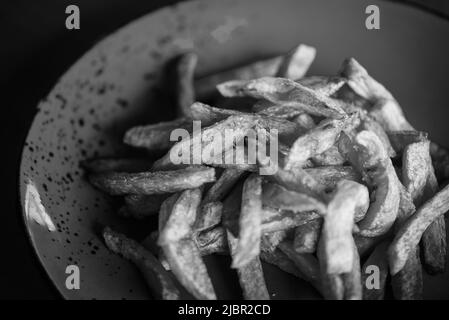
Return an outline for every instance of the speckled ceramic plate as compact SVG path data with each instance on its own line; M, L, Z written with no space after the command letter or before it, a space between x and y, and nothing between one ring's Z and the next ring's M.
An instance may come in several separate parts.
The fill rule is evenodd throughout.
M211 0L187 2L152 13L129 24L99 43L72 66L40 104L26 141L21 164L20 191L26 225L37 254L52 280L65 298L74 299L138 299L150 297L144 283L132 265L107 251L97 233L101 225L110 225L137 238L147 234L153 222L133 224L115 217L114 200L93 189L86 181L78 161L92 156L122 154L129 151L120 143L124 129L134 124L149 123L170 117L171 113L159 96L157 87L164 62L180 51L193 48L199 55L198 76L257 59L281 53L301 42L315 46L318 50L317 58L311 70L311 74L335 74L345 56L354 56L378 79L392 91L404 107L409 118L416 127L429 131L433 139L448 146L448 117L449 25L448 21L417 9L388 2L349 0L342 1L256 0L250 1ZM317 298L317 294L306 284L265 264L266 279L273 298ZM229 272L229 260L222 257L209 257L207 262L219 298L238 298L240 294L235 274ZM445 275L426 279L425 293L427 298L449 298L449 277ZM378 3L381 13L381 30L369 31L364 26L366 5ZM69 291L65 285L67 265L76 264L80 267L81 289Z

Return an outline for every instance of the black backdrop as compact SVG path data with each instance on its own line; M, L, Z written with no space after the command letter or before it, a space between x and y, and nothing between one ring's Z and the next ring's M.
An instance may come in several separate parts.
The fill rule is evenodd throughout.
M2 110L0 126L2 135L1 160L1 182L2 186L0 212L0 299L48 299L61 298L49 280L34 254L26 236L19 207L17 182L21 151L24 140L34 115L37 102L47 94L57 80L70 65L98 40L131 20L157 8L179 2L174 0L9 0L4 0L0 6L0 106ZM81 12L81 30L69 31L65 28L65 8L70 4L79 5ZM445 14L449 16L449 0L414 0Z

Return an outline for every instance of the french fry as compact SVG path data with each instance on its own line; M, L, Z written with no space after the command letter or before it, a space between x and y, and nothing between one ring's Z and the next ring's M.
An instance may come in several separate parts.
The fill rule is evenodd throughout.
M205 230L200 232L195 235L194 239L202 256L218 253L229 253L227 239L226 231L222 226L217 226L211 229Z
M243 80L235 80L222 83L217 86L218 91L225 97L249 96L258 99L264 99L276 104L296 107L302 111L313 115L336 118L344 117L345 113L341 107L334 100L313 90L291 80L283 78L265 77L261 78L247 81Z
M234 252L232 266L234 268L241 268L249 263L260 254L260 239L262 231L261 225L263 217L262 214L262 178L254 174L248 177L243 185L241 209L239 221L239 232L238 241Z
M344 291L345 291L343 279L341 275L337 274L329 274L327 271L327 256L324 249L324 242L321 236L318 243L317 252L318 262L319 260L321 287L321 292L323 296L326 300L344 300Z
M206 183L215 181L215 169L206 167L188 167L188 168L171 171L131 173L103 173L91 174L89 177L90 182L96 187L103 191L112 195L140 194L145 195L160 194L177 192L183 190L196 188Z
M339 151L337 146L335 145L325 151L317 155L312 157L311 159L315 166L334 166L341 165L345 164L346 161Z
M370 116L378 122L384 129L386 131L415 130L410 124L405 117L401 108L395 100L381 99L376 102L369 112Z
M388 155L390 158L394 158L396 156L396 152L391 143L389 139L389 137L381 125L370 117L365 115L362 120L360 125L359 130L364 131L362 130L367 130L372 132L375 133L383 145L385 150L386 150Z
M277 184L273 183L264 183L263 188L263 202L264 206L275 208L288 211L292 211L296 213L310 211L315 211L323 215L327 214L326 213L326 205L322 202L312 197L296 192L288 190Z
M309 223L296 227L295 230L293 245L294 249L297 253L312 253L316 251L318 241L321 230L322 223L322 219L317 219L309 222Z
M396 273L392 275L392 282L393 294L397 300L418 300L422 299L423 293L423 283L422 268L420 258L420 253L419 246L417 246L411 250L410 254L401 270ZM395 271L390 269L392 273Z
M263 246L265 251L272 251L276 250L276 249L280 243L288 237L288 231L286 230L280 230L282 231L278 231L266 233L261 236L261 249L263 244Z
M190 132L192 129L192 121L185 118L179 118L179 119L142 126L133 127L126 132L123 139L123 142L128 145L135 147L144 148L152 151L169 149L175 142L170 140L170 136L173 130L180 128L188 130Z
M389 243L388 241L384 241L379 244L376 247L365 262L362 268L363 299L364 300L383 300L385 296L386 284L387 279L388 275L388 266L387 251Z
M232 115L243 115L244 113L239 111L228 109L218 108L210 106L200 102L194 102L190 107L190 112L193 120L201 121L201 125L204 127L209 126L215 123L223 120Z
M348 130L358 123L358 115L353 115L346 118L337 120L326 120L322 122L316 127L312 129L306 134L297 139L292 146L285 165L285 169L290 170L295 167L299 167L303 166L307 159L320 154L332 147L336 142L342 130Z
M289 52L284 56L276 74L277 77L292 79L294 80L302 78L307 72L314 60L316 55L316 48L302 44L300 44L294 49Z
M352 242L353 246L353 255L354 255L352 268L351 271L342 275L342 278L344 286L344 300L362 300L363 296L363 289L361 275L360 257L359 257L357 249L353 240Z
M336 190L329 203L321 232L322 252L323 256L326 260L326 272L329 274L338 274L349 273L353 269L354 257L354 248L352 233L355 216L358 211L366 211L369 204L369 195L366 187L358 183L347 180L343 180L337 184Z
M261 264L258 255L255 255L247 262L243 265L236 267L239 280L243 292L243 296L245 300L269 300L269 294L266 285ZM227 232L227 237L230 250L234 262L235 258L238 253L238 247L240 243L240 240L234 237L231 232Z
M407 259L413 250L418 244L424 232L427 228L438 216L442 215L449 210L449 186L446 186L430 199L423 204L402 226L397 233L388 251L389 257L390 270L393 275L400 271L404 266Z
M201 206L195 222L194 228L195 232L203 231L204 230L209 229L218 225L221 221L223 206L221 202L208 202Z
M197 55L193 52L189 52L180 55L177 59L176 64L176 91L177 113L179 117L184 117L191 118L191 112L190 107L195 100L194 78L194 74L198 59Z
M307 223L320 217L320 214L314 211L295 212L286 210L280 210L264 206L263 211L264 218L262 222L262 233L279 231L283 230L287 230Z
M151 163L148 159L134 158L97 158L86 160L81 162L81 166L85 169L90 172L96 173L109 172L126 172L130 173L146 171L151 168Z
M301 113L292 120L297 123L302 127L307 130L309 130L315 127L316 125L315 121L314 120L311 116L306 113Z
M195 82L195 91L199 99L203 100L211 97L215 91L217 85L223 82L235 79L248 80L265 76L274 76L278 70L283 59L283 55L274 57L258 61L232 69L226 71L215 73L211 75L199 78Z
M353 145L347 145L344 139L340 139L339 146L341 152L346 155L350 162L360 171L371 190L371 196L373 200L364 219L359 222L360 235L364 236L373 237L378 236L387 232L393 224L396 218L399 206L400 197L399 182L391 161L387 153L377 135L369 131L362 131L356 135L353 141Z
M297 80L298 83L311 89L314 90L320 94L326 96L332 96L346 83L346 79L339 77L315 76L310 76Z
M109 249L114 252L133 262L137 266L144 277L148 286L155 298L159 299L172 300L184 299L187 297L182 297L181 293L176 284L170 276L168 272L164 269L158 260L147 250L135 241L128 238L123 235L113 231L109 228L105 228L103 232L103 236L106 244Z
M333 190L336 186L338 182L344 179L353 181L361 183L362 179L360 173L356 171L353 167L349 166L321 166L323 167L307 168L303 170L314 179L321 185L326 186L325 192Z

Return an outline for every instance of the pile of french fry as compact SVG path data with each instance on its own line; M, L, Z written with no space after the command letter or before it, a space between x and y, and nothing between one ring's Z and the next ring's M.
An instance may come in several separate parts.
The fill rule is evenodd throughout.
M141 271L154 297L160 299L217 299L215 291L202 257L211 254L230 254L245 299L270 299L260 260L273 265L308 282L326 299L383 299L390 287L396 299L421 299L423 292L423 272L435 274L444 272L446 261L446 229L444 215L449 209L449 186L439 188L449 176L449 152L429 140L426 133L415 130L405 117L401 107L388 90L378 82L353 58L345 60L337 76L305 76L315 57L316 49L301 44L286 54L198 79L193 78L198 57L192 52L177 56L172 86L176 88L178 118L167 122L134 127L126 132L123 143L150 151L167 150L167 154L152 164L146 159L101 158L83 161L91 184L112 196L124 196L124 206L117 211L122 216L140 220L158 213L158 228L140 243L108 228L103 233L106 247L134 263ZM193 137L179 142L170 140L171 131L180 128L191 131L194 119L202 124L200 143L203 148L218 147L207 137L229 130L240 140L245 141L249 130L261 128L278 131L278 169L271 175L261 175L258 170L266 165L260 158L256 163L218 163L211 157L201 157L201 163L194 165L175 165L169 156L191 147ZM380 272L377 286L366 285L373 267ZM232 144L220 146L225 149L236 147Z

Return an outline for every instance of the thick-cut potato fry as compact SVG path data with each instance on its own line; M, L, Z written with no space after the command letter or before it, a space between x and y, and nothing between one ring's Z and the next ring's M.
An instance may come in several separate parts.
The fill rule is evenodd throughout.
M268 291L266 285L261 264L258 255L252 257L249 261L242 265L236 268L241 288L242 288L243 296L245 300L268 300L270 299ZM239 240L234 237L231 232L228 231L227 234L228 243L233 261L238 250Z
M191 118L191 112L190 107L195 100L194 78L194 74L198 59L198 57L194 52L189 52L180 55L177 59L176 64L176 86L175 84L176 91L177 113L179 117L184 117Z
M179 119L142 126L133 127L126 132L123 139L124 143L134 147L138 147L147 149L151 151L158 150L165 150L171 147L176 142L170 141L170 136L173 130L178 129L185 129L190 132L192 129L192 121L185 118L179 118Z
M260 239L262 232L261 224L263 219L262 212L262 178L255 174L251 174L245 181L243 186L241 208L239 220L239 231L238 242L234 252L232 266L234 268L241 268L249 263L260 254Z
M303 77L307 72L315 58L316 54L316 48L302 44L301 44L286 54L283 59L277 71L276 76L295 80Z
M324 223L321 232L321 237L323 256L326 260L326 272L329 274L338 274L349 273L353 269L354 257L354 241L352 237L352 233L356 212L361 211L366 211L369 205L369 194L366 187L358 183L347 180L342 180L337 184L337 188L328 205L327 212L324 218Z
M448 185L437 193L436 195L422 205L402 226L397 233L389 249L389 258L390 270L393 275L400 271L404 266L407 259L413 250L418 244L424 232L427 228L438 216L442 215L449 210L449 185Z
M358 225L360 229L360 235L364 236L373 237L378 236L387 232L395 221L398 211L400 198L399 181L391 161L387 153L377 135L369 131L363 131L357 134L353 142L347 142L348 137L343 135L339 142L339 148L342 153L346 155L350 162L360 171L371 190L371 196L372 202L365 217Z
M428 133L412 130L403 130L401 131L391 131L387 133L390 141L394 149L398 154L402 154L406 146L410 144L427 140Z
M277 56L267 59L258 61L232 69L225 71L212 74L208 76L202 77L195 81L195 92L200 101L211 97L216 90L217 85L223 82L235 79L246 80L267 76L274 76L283 60L283 56Z
M195 222L194 227L195 232L203 231L204 230L209 229L216 226L221 222L223 206L221 202L209 202L202 205L200 209Z
M273 179L280 185L289 190L296 192L302 193L309 196L322 200L326 198L325 194L326 186L318 181L304 169L296 167L291 170L287 170L279 168L273 176Z
M327 259L326 254L324 248L324 242L321 236L318 244L317 251L317 255L319 263L320 270L321 292L323 296L326 300L344 300L344 291L345 291L343 279L341 275L337 274L329 274L327 271Z
M131 217L137 219L141 219L152 215L159 212L160 207L162 203L167 197L166 195L146 195L132 194L124 197L125 204L119 211L120 215L126 217Z
M285 169L289 170L295 167L301 167L310 158L324 152L333 146L336 142L342 130L349 130L358 124L358 117L356 114L346 118L337 120L327 120L323 121L316 127L312 129L306 134L297 139L292 146L285 165Z
M192 294L195 298L205 300L216 300L216 295L206 268L201 256L200 252L193 239L186 238L179 241L166 243L162 247L164 252L173 273L181 284L185 287L188 292Z
M419 246L416 246L410 253L402 269L396 273L392 277L392 282L393 294L396 299L401 300L421 300L423 296L423 281L422 268L420 258L420 253Z
M197 215L198 208L201 200L201 190L197 188L198 189L187 189L181 193L176 201L173 205L171 212L162 229L159 233L158 244L162 246L169 243L175 242L192 235L192 231Z
M278 231L291 229L298 226L305 224L320 217L320 214L314 211L295 212L287 210L281 210L268 207L264 206L263 211L264 218L262 222L262 233Z
M294 237L293 244L294 250L298 253L312 253L316 251L318 241L321 230L322 223L322 219L316 219L306 224L296 227Z
M155 162L153 166L153 170L162 170L173 166L173 156L184 160L191 164L215 164L219 159L219 163L223 163L223 155L234 147L235 143L247 136L249 130L254 128L257 123L257 115L235 115L227 118L208 127L204 128L196 134L175 144L165 156ZM222 139L216 139L218 135Z
M300 124L299 125L307 130L309 130L315 127L316 125L315 121L314 120L309 114L305 113L301 113L292 120L293 121L296 123Z
M438 190L438 184L433 169L429 151L430 143L427 139L422 141L413 143L406 146L403 153L403 181L406 188L410 194L416 206L420 206L424 201L432 197ZM444 272L445 267L446 247L446 234L444 217L440 216L430 225L424 233L421 241L422 245L422 255L424 258L424 264L430 273L439 273Z
M363 289L361 272L360 259L357 249L353 240L352 242L354 255L352 268L350 272L342 274L342 278L344 285L344 300L362 300L363 296Z
M267 183L269 182L263 184L263 202L264 206L285 210L292 211L296 213L310 211L315 211L323 215L327 214L326 213L326 207L325 203L307 195L289 190L275 183Z
M227 240L226 231L223 227L218 226L211 229L200 232L195 235L194 239L202 256L218 253L229 253Z
M362 268L362 270L363 300L383 300L385 295L386 286L386 282L388 274L388 265L387 250L389 243L388 241L384 241L378 244L374 250L365 262ZM378 278L377 275L377 269L378 271Z
M340 77L314 76L309 76L304 78L297 80L297 82L304 86L309 87L317 92L322 95L329 96L333 95L346 83L346 79Z
M311 159L315 166L330 166L343 165L346 161L346 160L341 154L338 149L339 148L335 145L325 151L317 155L312 157Z
M339 104L332 99L298 83L288 79L271 77L264 77L247 81L243 80L235 80L222 83L217 86L218 91L225 97L249 96L258 99L264 99L276 104L296 107L302 111L313 115L336 118L344 117L345 113Z
M364 115L359 128L360 131L366 130L370 131L376 134L379 139L382 143L390 158L394 158L396 155L396 153L391 143L387 134L381 125L370 117L366 115Z
M292 242L288 241L284 241L279 244L279 249L289 257L300 271L305 278L305 280L312 284L318 291L321 291L320 278L320 269L318 261L313 255L308 253L302 254L297 253L293 248Z
M123 235L113 231L109 228L105 228L103 232L103 236L106 244L109 249L114 252L133 262L137 266L144 277L148 286L155 298L167 300L176 300L186 298L181 296L181 293L176 284L167 271L162 266L158 260L148 251L142 246L135 241L126 237Z
M335 188L338 182L344 179L353 181L361 183L362 179L360 173L356 171L353 167L349 166L321 166L323 167L307 168L303 170L320 184L326 186L325 192L331 191Z
M125 172L132 173L137 172L148 171L151 167L152 163L148 159L136 158L96 158L87 160L81 162L81 166L85 169L90 172L96 173L107 172Z
M170 171L133 173L105 173L91 174L89 177L90 182L98 188L112 195L141 194L146 195L170 193L176 192L187 189L197 188L206 183L215 181L215 169L206 167L188 167L188 168Z
M245 113L238 111L230 109L218 108L210 106L200 102L194 102L190 107L191 117L195 120L201 121L201 126L205 127L209 126L215 123L223 120L230 116L235 115L241 115Z

